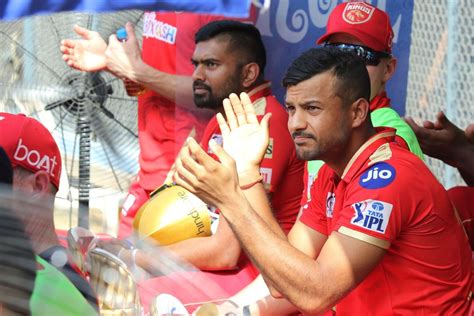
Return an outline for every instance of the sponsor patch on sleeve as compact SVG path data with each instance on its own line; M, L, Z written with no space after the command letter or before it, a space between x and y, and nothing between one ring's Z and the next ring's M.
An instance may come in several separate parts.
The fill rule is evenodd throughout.
M377 200L371 200L371 199L351 204L354 211L354 215L351 220L351 224L361 227L365 229L383 234L385 233L387 225L388 225L393 205L389 203Z
M392 183L396 177L396 172L394 167L389 164L385 162L380 162L373 165L367 170L363 173L359 179L359 185L367 189L377 189L385 187Z

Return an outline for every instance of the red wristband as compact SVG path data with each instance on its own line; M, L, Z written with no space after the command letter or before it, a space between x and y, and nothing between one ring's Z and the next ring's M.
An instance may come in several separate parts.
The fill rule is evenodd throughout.
M264 182L263 181L263 177L261 174L256 180L250 183L245 185L241 185L240 187L242 190L246 190L251 188L257 184L260 183Z

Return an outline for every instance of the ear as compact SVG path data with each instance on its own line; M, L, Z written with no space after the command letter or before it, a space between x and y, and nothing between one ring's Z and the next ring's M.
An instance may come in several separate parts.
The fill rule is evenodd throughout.
M355 128L361 126L368 118L370 111L370 106L369 102L365 99L361 98L357 100L351 105L352 121L352 127Z
M242 69L242 85L244 88L248 88L253 85L254 82L256 81L260 74L260 70L258 64L256 63L250 63L245 65L244 65Z
M50 177L48 173L46 171L40 170L33 174L34 178L32 183L33 187L34 193L50 193Z
M393 57L386 63L383 79L383 82L386 83L392 77L396 70L397 64L397 59Z

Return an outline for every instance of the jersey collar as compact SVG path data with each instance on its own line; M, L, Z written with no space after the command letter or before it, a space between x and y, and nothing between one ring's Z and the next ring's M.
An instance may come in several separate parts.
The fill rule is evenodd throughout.
M265 81L265 82L257 86L248 92L247 93L249 96L252 102L254 102L259 99L263 97L266 97L272 94L271 87L271 82L267 81Z
M358 173L358 171L366 165L367 160L372 160L368 163L371 164L382 160L386 160L390 150L388 146L383 147L382 145L395 141L396 130L388 127L376 128L377 133L364 143L353 156L347 165L342 175L342 180L349 183Z
M385 91L381 93L374 97L370 103L370 111L372 112L378 109L391 107L390 106L390 98L387 98L387 95Z

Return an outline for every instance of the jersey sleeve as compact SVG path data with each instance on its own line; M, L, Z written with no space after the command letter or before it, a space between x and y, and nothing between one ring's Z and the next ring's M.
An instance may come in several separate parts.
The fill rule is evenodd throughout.
M404 223L411 215L416 206L410 206L411 198L407 195L404 196L403 192L407 192L406 188L410 185L405 179L402 170L394 167L393 163L387 162L380 162L373 165L360 175L353 180L346 190L344 202L342 208L334 226L334 230L357 239L361 240L385 249L389 248L392 241L396 239L400 233Z

